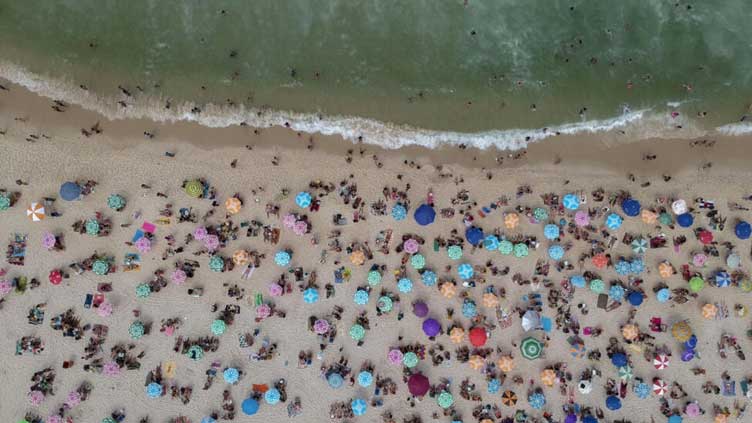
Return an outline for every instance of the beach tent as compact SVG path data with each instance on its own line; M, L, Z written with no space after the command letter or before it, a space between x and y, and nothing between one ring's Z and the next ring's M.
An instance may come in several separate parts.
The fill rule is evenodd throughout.
M66 182L61 185L59 190L59 194L62 199L66 201L74 201L80 198L81 194L81 189L79 185L73 182Z
M478 245L484 238L483 232L480 228L472 226L466 229L465 235L468 242L472 245Z
M436 213L433 207L427 204L423 204L417 208L414 213L414 218L417 223L422 226L428 225L434 222Z
M242 408L243 413L247 415L253 415L257 413L259 408L259 404L257 400L254 399L249 397L243 401L241 406Z
M635 217L639 215L641 210L641 205L636 199L629 198L622 201L621 205L622 209L627 216L631 217Z

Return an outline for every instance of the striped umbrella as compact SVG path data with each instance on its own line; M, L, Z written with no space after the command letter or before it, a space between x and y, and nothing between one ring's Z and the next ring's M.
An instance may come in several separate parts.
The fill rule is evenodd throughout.
M37 202L32 202L26 211L26 216L34 222L40 221L44 219L46 215L44 206Z
M502 404L508 406L515 406L518 400L517 394L510 390L506 390L502 395Z

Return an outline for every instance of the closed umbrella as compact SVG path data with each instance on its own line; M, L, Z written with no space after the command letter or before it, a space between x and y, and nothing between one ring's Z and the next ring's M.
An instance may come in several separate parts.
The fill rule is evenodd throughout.
M416 373L411 375L408 379L408 389L411 395L419 397L425 395L429 391L430 387L429 379L421 373Z
M563 196L562 200L562 204L566 209L570 210L574 210L578 209L580 205L580 201L579 196L578 196L574 194L570 193Z
M259 408L259 404L257 400L249 397L244 400L241 405L241 408L244 414L249 415L253 415L257 413Z
M685 228L692 226L694 219L692 215L688 213L683 213L685 214L681 214L676 217L676 221L679 226Z
M479 228L474 226L466 228L465 236L468 242L472 245L478 245L484 238L483 231Z
M427 204L423 204L417 208L414 213L414 218L419 225L424 226L428 225L434 222L436 215L436 213L433 207Z
M520 344L520 349L523 357L527 359L532 360L537 359L542 353L543 345L540 341L535 338L531 337L526 337Z
M426 336L430 337L434 337L438 335L441 331L441 325L436 319L430 318L425 320L422 324L422 329Z
M612 395L606 398L606 407L610 410L614 411L620 409L622 405L621 400L617 397Z
M62 199L66 201L74 201L80 198L81 194L81 189L79 185L74 182L66 182L61 185L59 190L59 194Z
M590 224L590 218L588 212L583 210L578 210L575 214L574 218L576 226L580 227L584 227Z
M487 338L487 334L485 329L481 327L475 327L470 330L469 335L469 339L471 344L476 347L481 347L486 344Z

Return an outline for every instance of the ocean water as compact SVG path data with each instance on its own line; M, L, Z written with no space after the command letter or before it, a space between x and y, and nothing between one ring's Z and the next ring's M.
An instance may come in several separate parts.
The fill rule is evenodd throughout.
M558 133L622 131L633 138L698 136L712 132L734 135L752 131L742 119L749 108L752 83L752 26L747 23L748 0L667 1L507 0L257 0L245 2L226 0L42 0L32 1L0 0L0 75L37 92L95 109L113 117L147 117L157 120L194 120L209 126L287 124L298 130L338 135L391 147L413 144L465 143L481 147L517 148Z

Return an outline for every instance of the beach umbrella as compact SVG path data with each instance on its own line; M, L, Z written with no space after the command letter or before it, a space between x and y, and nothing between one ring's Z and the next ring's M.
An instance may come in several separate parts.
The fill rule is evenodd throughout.
M605 286L604 282L600 279L592 279L590 282L590 290L595 293L599 294L604 292L605 288Z
M665 354L660 353L662 354L656 354L653 360L653 364L656 369L660 370L664 369L668 367L670 363L669 357Z
M236 368L230 367L223 371L223 377L226 383L233 384L237 383L239 379L240 374L238 370Z
M356 416L360 416L365 414L367 409L367 404L365 400L358 398L355 399L351 401L351 409L354 415Z
M101 276L109 273L110 266L108 262L104 260L100 259L98 259L93 262L92 267L92 271L96 274Z
M135 246L140 253L146 253L150 251L151 249L151 241L148 237L142 236L135 242Z
M213 418L210 416L205 416L201 421L201 423L217 423L217 421Z
M198 180L192 180L187 182L184 186L184 190L187 195L194 198L198 198L203 195L204 187L202 183Z
M692 261L693 265L697 267L700 267L705 266L704 265L707 260L707 256L702 253L698 253L693 255Z
M86 233L89 235L95 236L99 234L100 230L100 226L98 221L95 219L91 218L86 220L84 225Z
M52 250L55 246L57 242L56 238L54 234L49 232L44 232L42 235L42 242L41 242L43 247L48 250Z
M426 263L425 257L421 254L414 254L410 259L411 266L416 270L420 270L424 268Z
M497 367L502 371L506 373L511 372L514 368L514 359L509 355L504 355L499 358L496 363Z
M242 266L248 263L249 263L250 259L251 259L250 254L248 251L241 249L240 250L236 250L233 254L232 259L233 263L239 266Z
M632 241L631 246L632 249L635 254L643 254L647 251L648 247L648 241L643 238L639 238Z
M678 414L674 414L670 416L669 415L667 423L681 423L683 422L683 418L679 415Z
M524 243L518 243L514 245L514 253L515 257L520 258L525 257L529 254L529 250L527 245Z
M524 314L521 320L522 327L524 331L528 331L532 329L540 327L540 317L539 313L532 309L528 309Z
M734 269L735 269L739 268L741 263L741 259L739 255L736 253L732 253L727 256L726 260L726 264L729 268Z
M679 215L686 213L688 211L686 202L682 199L681 199L674 201L671 206L671 208L674 214Z
M210 258L209 265L210 270L214 272L221 272L223 271L225 267L225 263L223 258L217 255L215 255Z
M502 395L502 404L510 407L516 405L518 399L516 393L510 390L506 390Z
M527 359L532 360L537 359L542 353L543 345L540 341L535 338L531 337L526 337L520 344L520 349L523 357Z
M354 302L359 305L364 305L368 303L369 297L369 293L365 290L361 289L357 289L354 295Z
M748 280L744 280L739 283L740 287L743 292L751 292L752 290L752 281Z
M449 258L453 260L458 260L462 257L463 253L462 248L458 245L453 245L448 247L447 252Z
M350 255L350 260L352 264L357 265L359 266L364 264L366 258L364 252L360 250L354 250Z
M44 401L45 397L44 393L42 391L38 390L32 390L27 394L27 398L30 404L34 406L38 406Z
M113 311L113 304L105 300L97 307L97 314L101 317L107 317L111 315Z
M644 399L650 396L651 389L649 385L643 382L638 382L640 383L635 384L633 388L633 391L638 398L643 399Z
M659 214L658 219L659 223L663 225L670 225L673 223L673 219L671 215L668 213L664 212Z
M562 204L566 209L570 210L574 210L578 209L580 205L580 201L579 196L576 195L572 193L570 193L563 196L562 200Z
M264 394L264 399L266 403L272 405L277 404L280 400L280 392L275 388L274 388L267 390Z
M479 370L484 366L485 362L483 358L481 356L477 355L473 355L469 358L468 363L472 370Z
M711 303L706 303L702 308L702 314L703 318L710 320L715 318L717 314L718 310L717 306L716 305Z
M226 322L220 319L217 319L212 322L211 327L211 331L214 335L218 336L223 334L226 330L227 326Z
M429 310L429 308L425 302L421 301L417 301L412 304L413 313L418 317L424 317L428 314Z
M615 265L614 267L617 274L622 276L627 275L631 272L631 266L629 262L625 260L619 260Z
M295 200L297 206L304 209L309 208L312 202L312 197L310 193L303 191L301 191L296 195Z
M728 272L722 271L721 271L717 273L716 272L715 279L716 286L721 287L727 287L730 285L731 281L731 277Z
M637 200L630 198L622 200L621 207L625 214L630 217L634 217L639 215L641 210L641 205Z
M574 275L570 277L570 281L571 285L575 287L584 288L586 284L586 282L585 278L581 275Z
M484 238L483 245L484 249L488 250L489 251L494 251L498 249L500 243L498 238L494 235L488 235Z
M467 263L463 263L458 266L457 271L458 274L461 279L465 280L469 279L473 277L474 271L473 266Z
M601 253L602 254L597 254L592 257L591 261L593 265L597 268L602 269L600 268L605 268L608 264L609 259L606 255Z
M412 291L413 285L412 281L408 278L401 278L398 282L397 286L399 291L403 293L408 293Z
M519 217L517 213L505 213L504 218L504 224L507 229L512 229L516 228L519 223Z
M394 220L399 221L401 221L405 219L407 215L407 211L405 207L399 203L394 205L392 209L391 214Z
M482 242L484 238L484 234L482 230L477 227L473 226L467 228L465 232L465 236L467 241L472 245L477 245Z
M363 387L367 387L371 385L373 381L373 376L371 372L367 371L362 371L358 373L358 375L357 380L359 385Z
M489 308L493 308L498 307L500 303L499 299L497 295L491 292L487 292L483 294L482 298L482 302L483 306Z
M121 211L126 205L126 201L124 197L118 194L112 194L108 196L107 203L108 207L113 210L117 211Z
M33 222L37 222L43 220L46 216L45 212L45 208L40 203L34 202L27 208L26 213L27 217L33 221Z
M430 318L425 320L422 324L422 329L426 336L430 337L434 337L438 335L441 331L441 325L436 319Z
M181 285L185 282L187 278L187 274L181 269L175 269L171 274L171 279L173 283L177 285Z
M624 288L620 285L612 285L609 290L609 297L613 299L615 301L621 302L624 298L625 292Z
M575 213L574 219L576 226L580 227L584 227L590 224L590 218L588 212L583 210L580 210Z
M117 362L113 361L108 361L103 365L102 372L105 376L113 377L122 375L121 374L121 369Z
M570 356L574 358L581 358L585 356L586 350L583 342L574 342L570 343Z
M249 415L253 415L257 413L259 408L259 404L258 401L250 397L244 400L241 405L242 410L244 414Z
M533 211L533 215L536 221L540 222L544 221L548 219L549 215L548 211L544 208L540 207L536 207Z
M403 245L403 248L406 253L413 254L417 253L420 247L420 245L416 239L412 238L406 240Z
M230 197L225 201L225 205L226 211L230 214L236 214L240 212L242 207L242 203L239 198L235 197Z
M698 237L699 241L703 244L707 245L713 242L713 235L710 231L706 230L703 230L699 232Z
M607 397L606 402L606 407L610 410L614 411L620 409L622 405L620 399L616 396L612 395Z
M689 417L696 417L700 415L701 415L701 410L699 406L696 402L692 402L692 403L687 404L684 411Z
M546 239L550 240L554 240L558 238L560 234L560 231L558 226L553 224L547 224L544 228L544 235Z
M408 379L408 389L411 395L419 397L425 395L429 391L430 387L430 383L427 377L420 373L416 373L411 375Z
M554 385L557 379L556 374L552 369L545 369L541 372L540 379L541 377L541 382L546 386L550 387Z
M462 342L463 342L465 333L464 329L460 327L455 327L451 329L449 333L450 339L453 343L458 344Z
M303 299L305 303L310 304L316 303L319 299L319 294L317 289L312 287L305 289L303 293Z
M444 282L440 287L440 291L445 298L450 298L454 297L455 294L456 296L456 288L454 284L450 282Z
M641 219L644 223L649 224L655 224L657 220L658 216L655 212L652 211L647 209L643 209L641 212Z
M592 382L589 380L580 380L578 383L578 391L583 394L589 394L592 390Z
M207 234L203 239L204 246L210 251L214 251L218 249L220 245L220 241L218 235L214 234Z
M295 235L302 236L306 234L308 230L308 223L305 221L301 220L296 222L295 222L292 228Z
M639 330L636 325L632 324L627 324L622 327L622 334L625 339L631 341L635 339L639 336Z
M628 366L623 366L618 369L618 375L621 380L625 380L626 381L631 380L633 376L633 372L631 367L627 365Z
M367 277L367 281L369 285L373 286L377 285L381 282L382 276L380 272L376 270L372 270L368 272Z
M149 398L157 398L163 395L163 389L162 385L158 383L152 382L147 385L146 393Z
M565 253L564 248L559 245L551 245L548 250L548 254L551 259L556 261L561 260L564 256Z
M745 221L739 221L735 226L735 233L738 238L744 240L749 238L752 233L752 225Z
M454 401L453 402L453 397L450 393L446 391L442 391L438 396L437 398L437 402L440 407L444 409L451 407Z
M50 272L48 277L49 281L52 285L58 285L62 282L63 276L60 270L56 269Z
M146 283L142 283L137 285L135 289L136 295L139 298L146 298L150 296L151 292L151 287Z
M511 242L507 240L501 240L499 244L498 250L501 254L506 255L511 255L514 249L514 244Z
M475 327L469 330L469 339L471 344L476 347L482 347L486 343L488 335L485 329L481 327Z
M145 328L142 322L138 321L134 321L129 327L129 334L132 339L137 340L144 336L145 330Z
M660 263L658 267L659 273L662 278L667 278L673 275L674 273L674 268L669 262L665 261L661 263Z
M11 198L5 193L0 193L0 211L3 211L9 209L11 205Z
M403 355L403 357L402 361L405 366L409 368L413 368L414 367L418 364L419 360L417 354L411 351L409 351Z
M436 215L436 213L433 207L427 204L423 204L417 208L414 213L414 218L417 223L422 226L428 225L434 222Z
M696 293L701 291L704 287L705 283L701 276L695 276L691 278L690 277L689 283L690 289L691 291Z
M327 378L328 385L332 388L334 389L338 389L343 386L344 382L344 381L343 377L338 373L336 373L332 372L334 373L329 374Z
M498 393L501 387L501 381L497 378L493 378L488 381L487 386L487 391L492 394L494 394Z
M629 293L628 298L629 303L633 306L639 306L643 303L644 297L642 293L637 291L633 291Z
M462 311L463 316L467 318L471 319L477 316L477 308L474 301L473 301L469 299L465 299L463 302Z
M692 335L692 331L690 327L686 321L681 321L676 323L672 327L672 334L675 339L680 342L684 342L688 340Z
M378 309L382 312L386 313L392 310L393 308L393 300L388 296L383 296L378 299L377 304Z
M531 407L532 408L538 410L542 409L546 403L546 398L541 392L535 392L528 396L528 401Z
M668 387L666 383L666 382L661 379L657 378L656 377L653 381L653 392L657 395L661 396L667 393L668 391Z
M723 413L719 413L715 415L714 419L714 423L727 423L728 421L728 415ZM681 421L677 422L680 423L681 423ZM674 422L670 422L668 423L672 423Z
M676 221L679 226L685 228L692 226L694 220L692 215L688 213L683 213L685 214L681 214L676 217Z
M275 255L275 256L274 260L277 265L282 267L286 266L290 263L291 257L291 255L286 251L278 251Z
M393 349L392 349L388 352L387 357L390 363L396 365L402 364L402 359L403 361L404 356L401 350L395 348Z
M78 200L81 195L81 189L79 185L74 182L66 182L61 185L59 190L59 194L62 199L66 201L71 201Z
M193 232L193 236L196 240L201 241L202 241L208 236L208 232L205 226L200 226L196 228L195 228Z
M349 330L349 334L353 340L358 341L362 340L364 338L365 334L365 328L359 324L353 324Z
M328 321L324 319L318 319L314 322L313 329L316 334L322 335L325 334L329 331L330 327L330 325Z
M618 352L614 354L613 354L611 358L611 361L614 366L619 367L625 366L629 363L627 357L624 353Z
M261 304L257 306L255 310L256 318L263 320L263 319L268 318L271 314L271 308L269 305L265 304Z
M615 230L619 228L622 224L623 220L622 217L615 213L612 213L607 216L605 223L608 229Z

